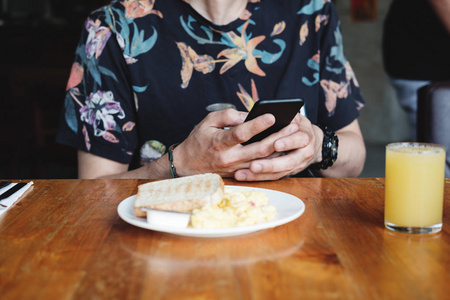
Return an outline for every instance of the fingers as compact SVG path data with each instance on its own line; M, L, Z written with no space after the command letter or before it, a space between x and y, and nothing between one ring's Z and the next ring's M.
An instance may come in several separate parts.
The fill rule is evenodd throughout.
M196 150L195 153L190 153L190 157L199 157L191 163L193 170L208 168L222 174L234 175L237 180L253 181L258 180L275 180L290 174L298 173L309 165L315 148L310 146L315 137L308 119L298 115L290 125L262 140L245 146L240 145L271 126L275 123L274 115L266 114L244 123L247 113L229 109L210 113L194 130L190 140ZM284 152L290 152L286 155L280 156ZM231 127L227 130L223 130L224 127Z
M235 172L235 179L241 181L247 181L276 180L283 177L291 174L295 174L301 171L307 167L303 160L298 160L293 156L284 155L279 157L275 159L265 160L258 160L251 163L249 169L241 169Z
M272 156L262 159L258 159L251 162L248 168L236 171L235 176L236 180L245 181L275 180L285 176L295 174L305 169L310 165L315 153L313 147L309 146L289 151L286 155L278 156Z
M278 139L274 142L274 150L278 152L284 152L296 149L303 148L307 147L310 143L310 135L304 132L299 131L295 133L295 134L287 136L282 137Z
M297 150L290 152L285 155L276 158L270 159L262 159L254 161L250 164L249 170L254 173L260 174L265 173L280 173L278 172L292 173L293 171L300 170L305 168L309 165L309 161L312 156L312 152L311 154L308 148L300 150Z
M296 135L286 136L282 137L275 142L274 147L275 151L280 152L284 152L302 148L308 147L315 139L313 127L310 121L305 117L299 114L297 114L292 123L297 124L299 130L294 134Z
M228 147L243 143L249 140L254 136L272 126L275 122L274 116L270 114L265 114L245 123L244 121L248 113L244 112L240 112L233 109L229 109L221 111L215 112L209 114L202 123L206 123L205 125L216 128L222 128L227 127L230 129L225 132L219 132L217 137ZM284 151L285 147L288 150L294 149L295 144L294 144L288 139L278 142L280 151ZM284 135L288 135L297 130L297 126L293 129L299 122L293 122L288 127L292 130ZM281 130L280 133L287 131L285 130ZM305 142L299 145L302 146ZM281 134L277 137L280 138Z
M265 114L252 120L244 123L239 126L234 127L229 130L224 138L224 143L230 146L243 143L247 141L252 137L270 127L275 123L275 119L273 115L269 114Z

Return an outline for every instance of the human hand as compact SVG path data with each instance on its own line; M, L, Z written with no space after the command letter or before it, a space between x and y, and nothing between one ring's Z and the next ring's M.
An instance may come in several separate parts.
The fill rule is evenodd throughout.
M298 131L293 132L289 135L282 136L274 140L273 148L275 153L285 153L285 155L279 156L272 156L255 160L250 163L248 168L243 169L236 171L235 176L236 180L245 181L275 180L285 176L295 174L307 168L310 164L321 161L321 154L323 135L323 131L318 127L314 125L305 117L297 114L291 124L297 124Z
M293 123L286 127L278 133L274 134L260 142L244 146L240 144L248 140L253 136L273 125L275 121L273 115L265 114L253 120L243 123L248 113L244 112L240 112L233 109L228 109L211 113L197 125L186 140L174 149L174 164L177 169L178 175L184 176L201 173L213 172L225 177L232 177L239 169L249 169L252 161L256 159L276 156L281 154L275 153L274 142L284 136L289 135L298 130L298 125ZM228 126L230 129L223 129Z

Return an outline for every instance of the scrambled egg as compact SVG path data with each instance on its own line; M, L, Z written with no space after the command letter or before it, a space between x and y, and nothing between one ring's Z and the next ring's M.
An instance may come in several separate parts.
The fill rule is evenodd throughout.
M233 190L226 187L224 197L218 205L207 205L200 209L195 209L192 214L191 219L191 226L195 228L222 228L252 225L270 221L275 219L277 214L276 208L268 203L268 198L263 191Z

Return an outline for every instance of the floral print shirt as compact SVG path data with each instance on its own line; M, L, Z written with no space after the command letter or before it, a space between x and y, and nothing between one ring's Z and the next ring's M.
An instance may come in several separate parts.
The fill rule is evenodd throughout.
M86 21L68 82L62 119L57 139L61 143L116 161L138 167L162 156L170 145L184 140L195 126L207 115L206 106L213 103L224 102L234 104L238 110L249 110L258 99L301 98L305 101L304 114L315 124L337 130L351 123L358 115L363 103L355 76L344 54L339 21L334 5L330 0L249 0L246 9L238 19L227 25L215 25L199 15L189 4L189 0L115 0L109 5L94 11Z

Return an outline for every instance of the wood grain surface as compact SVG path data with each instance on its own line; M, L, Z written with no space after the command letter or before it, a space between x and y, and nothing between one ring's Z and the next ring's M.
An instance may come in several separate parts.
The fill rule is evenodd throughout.
M243 183L227 180L225 184L250 186L272 189L292 194L303 200L306 206L304 214L294 221L278 227L240 236L224 238L197 238L178 236L139 228L125 222L118 216L117 207L121 201L137 192L137 185L147 182L142 180L35 180L32 188L12 207L0 217L0 299L259 299L450 299L450 235L450 179L445 182L444 223L442 232L428 236L417 236L395 233L384 228L384 178L352 179L320 179L292 178L271 182Z

